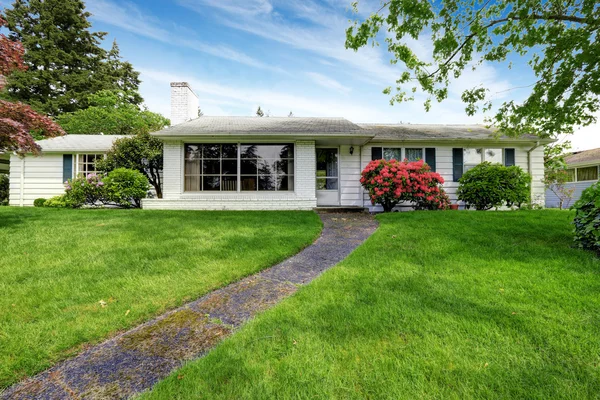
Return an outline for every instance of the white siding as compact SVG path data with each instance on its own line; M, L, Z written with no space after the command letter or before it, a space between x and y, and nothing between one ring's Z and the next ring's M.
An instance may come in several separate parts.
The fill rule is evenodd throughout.
M341 206L362 206L362 196L363 190L360 183L361 167L361 146L354 146L354 150L352 155L350 155L350 145L342 145L340 148L340 200Z
M531 174L532 178L532 202L541 206L545 206L545 187L543 182L544 176L544 165L543 154L544 156L543 146L540 146L531 152L531 170L529 171L526 165L521 167L527 172ZM527 147L516 152L518 161L519 159L519 155L525 154L525 160L527 157ZM521 166L520 162L518 165Z
M13 206L33 206L33 201L37 198L48 198L59 195L64 194L63 175L63 158L62 154L48 154L37 157L27 156L23 158L13 155L11 157L9 204Z
M168 200L179 199L183 191L183 162L184 152L183 144L179 142L164 141L163 160L163 199Z
M183 193L183 171L184 147L183 142L173 142L165 141L164 152L163 193L163 199L143 199L142 206L146 209L183 209L206 210L279 210L287 209L294 210L307 210L316 207L315 179L316 175L316 157L314 141L296 141L295 146L295 163L294 192L247 192L233 193L229 192L213 193Z
M361 171L371 160L371 147L400 147L404 148L411 147L436 148L436 171L441 175L445 182L443 186L452 203L458 203L456 194L459 183L453 181L452 149L464 147L491 148L498 148L503 147L496 143L486 146L482 145L472 146L461 145L461 144L454 145L438 146L435 142L429 143L411 143L407 142L397 143L391 143L370 143L362 147L361 164ZM535 149L531 152L531 171L529 171L529 165L527 153L533 146L512 146L505 146L505 148L515 148L515 159L516 165L520 166L524 171L532 174L532 201L544 206L545 190L543 183L544 170L543 165L543 147L541 146ZM373 211L382 211L381 206L373 206L370 201L367 192L363 190L363 205ZM399 210L409 210L411 205L405 204L398 207Z

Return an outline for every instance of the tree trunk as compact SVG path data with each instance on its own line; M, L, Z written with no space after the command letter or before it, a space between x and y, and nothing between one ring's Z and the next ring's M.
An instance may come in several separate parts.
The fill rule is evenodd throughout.
M391 212L396 205L397 203L388 202L384 202L380 204L383 206L384 212Z

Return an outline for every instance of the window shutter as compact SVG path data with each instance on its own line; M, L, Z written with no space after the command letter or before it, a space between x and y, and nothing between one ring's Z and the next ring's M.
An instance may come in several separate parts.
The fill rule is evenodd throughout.
M436 149L434 148L426 148L425 151L425 162L430 166L431 170L431 171L435 172L436 170Z
M63 154L63 182L65 182L73 177L73 155L71 154Z
M515 164L515 149L513 148L506 148L504 151L505 166L514 166Z
M372 156L372 160L378 160L383 158L383 156L382 147L373 147L371 148Z
M453 153L453 181L456 182L462 177L463 173L463 149L461 148L453 148L452 155Z

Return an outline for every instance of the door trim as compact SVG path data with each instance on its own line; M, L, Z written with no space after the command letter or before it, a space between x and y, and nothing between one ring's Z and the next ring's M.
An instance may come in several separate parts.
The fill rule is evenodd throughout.
M341 204L341 155L340 146L315 146L315 174L314 179L315 191L315 195L317 199L317 206L322 207L339 207ZM337 175L338 183L336 204L319 204L319 198L318 193L321 192L332 193L336 190L317 190L317 177L316 173L317 153L318 149L335 149L337 152Z

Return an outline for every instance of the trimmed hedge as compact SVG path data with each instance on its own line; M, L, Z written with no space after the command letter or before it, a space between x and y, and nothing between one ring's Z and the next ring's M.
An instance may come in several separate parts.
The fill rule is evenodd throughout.
M523 171L520 167L516 166L507 167L500 164L493 164L489 162L484 162L465 172L459 182L459 187L457 193L458 199L464 201L467 208L473 207L478 210L487 210L504 205L509 207L515 205L519 207L523 204L530 203L530 194L531 176Z
M34 207L43 207L47 199L43 198L36 198L33 203Z

